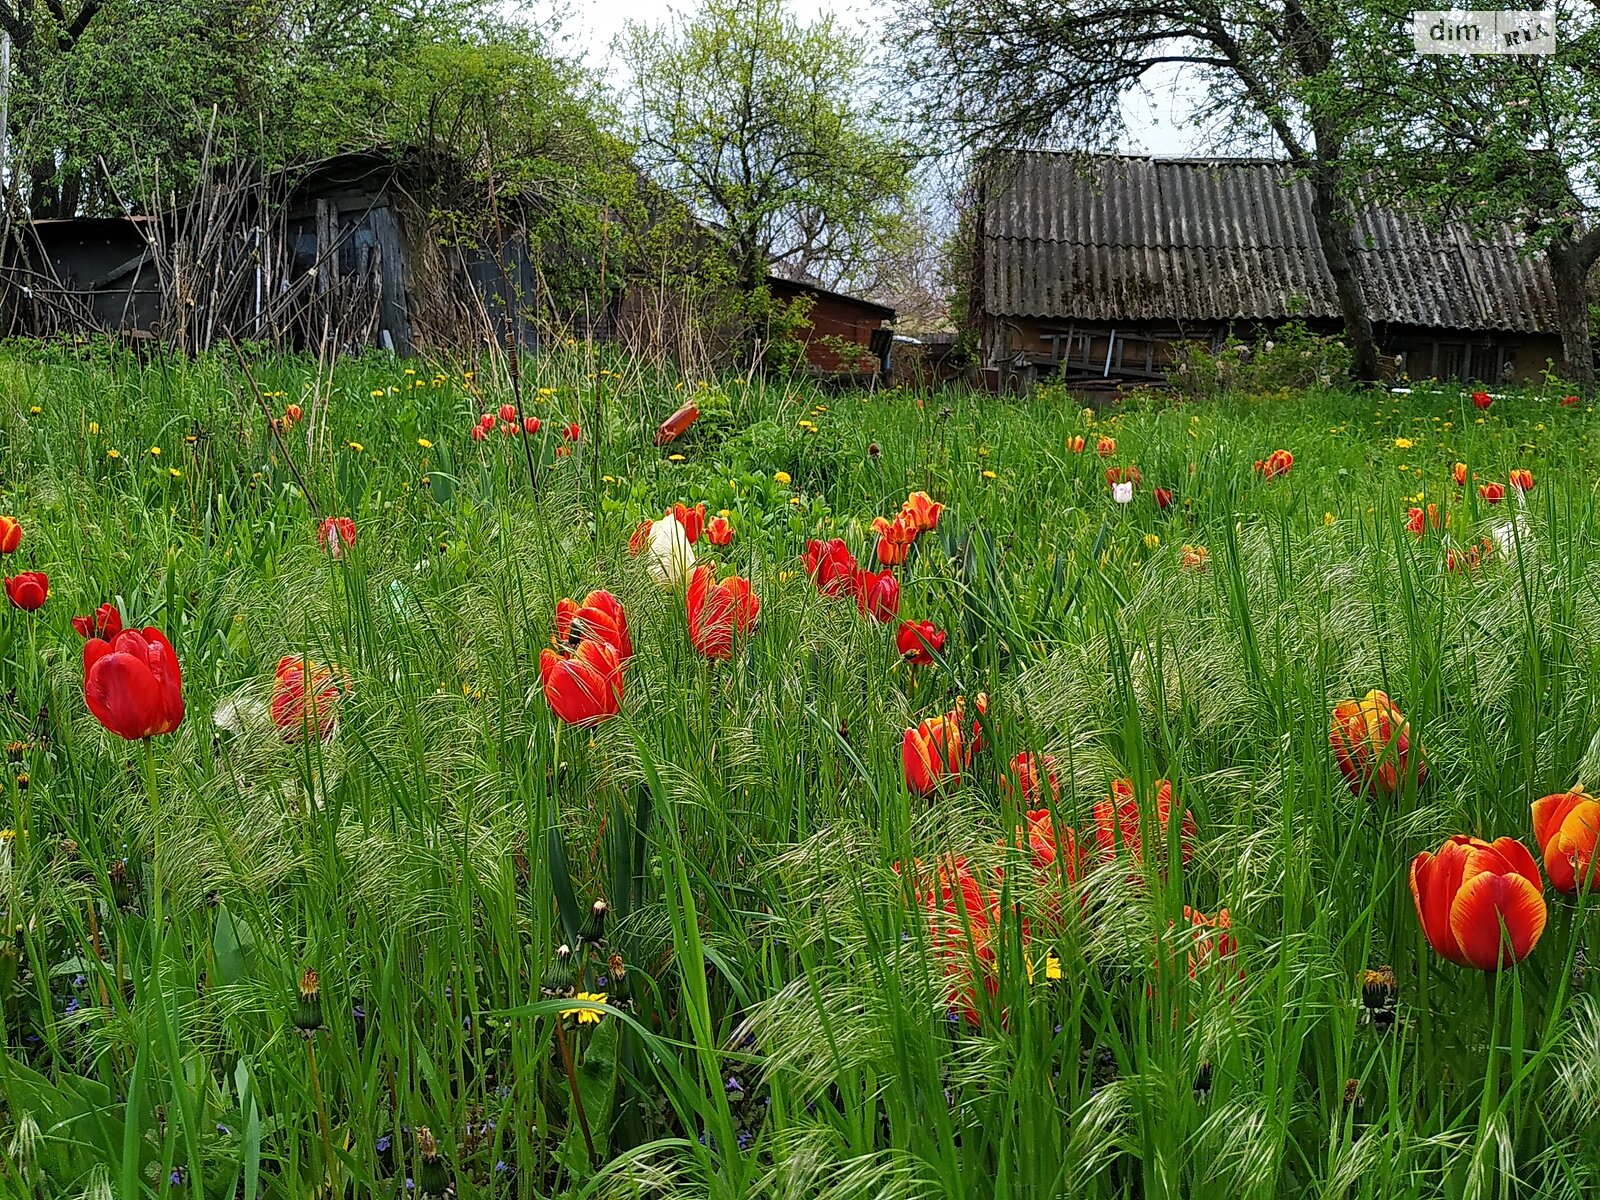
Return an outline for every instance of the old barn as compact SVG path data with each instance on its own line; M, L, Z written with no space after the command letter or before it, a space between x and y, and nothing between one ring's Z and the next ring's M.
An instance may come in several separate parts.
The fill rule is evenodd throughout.
M1150 380L1162 377L1182 341L1219 344L1231 334L1246 337L1296 319L1321 333L1343 328L1334 289L1313 225L1311 185L1283 161L1154 158L1037 152L1011 156L993 172L982 196L974 281L984 361L991 379L1009 383L1045 380ZM1457 224L1434 231L1418 220L1384 208L1366 207L1357 214L1358 268L1381 349L1409 376L1492 382L1534 379L1559 352L1554 292L1546 264L1525 254L1511 228L1476 236Z

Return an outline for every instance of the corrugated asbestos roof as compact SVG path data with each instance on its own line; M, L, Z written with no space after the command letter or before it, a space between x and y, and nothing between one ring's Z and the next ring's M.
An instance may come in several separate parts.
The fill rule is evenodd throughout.
M1336 295L1313 225L1311 184L1285 163L1259 160L1155 159L1040 152L1019 155L988 198L984 216L984 297L990 314L1083 321L1187 321L1341 316ZM1370 207L1357 215L1358 264L1373 321L1448 328L1543 332L1556 329L1556 307L1549 269L1541 258L1524 258L1509 226L1485 237L1453 225L1437 232L1398 212Z

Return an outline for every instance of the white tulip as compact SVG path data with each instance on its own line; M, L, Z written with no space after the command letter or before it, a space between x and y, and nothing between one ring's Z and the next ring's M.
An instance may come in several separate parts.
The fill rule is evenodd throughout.
M652 524L646 549L647 563L651 577L662 589L669 590L683 587L695 562L695 555L684 529L674 516L668 515Z
M1112 488L1113 498L1117 504L1127 504L1132 501L1134 489L1133 483L1129 481L1115 483Z

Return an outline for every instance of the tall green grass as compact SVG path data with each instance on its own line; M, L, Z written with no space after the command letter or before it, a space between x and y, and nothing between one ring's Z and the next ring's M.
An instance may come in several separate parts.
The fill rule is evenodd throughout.
M0 354L0 503L27 531L5 570L47 569L52 595L41 612L0 616L8 840L0 850L4 919L1 1192L40 1197L403 1195L427 1128L458 1196L1586 1196L1600 1179L1600 1031L1593 904L1554 896L1546 937L1526 964L1489 979L1434 958L1419 934L1405 877L1411 856L1456 832L1530 839L1528 804L1600 769L1594 414L1539 394L1503 397L1483 415L1453 389L1236 398L1202 408L1165 396L1088 414L1063 397L820 393L798 384L682 379L569 349L532 363L523 395L544 426L534 440L468 436L477 415L511 399L495 363L344 362L329 374L297 359L136 360L102 347L14 347ZM1029 981L1015 919L1002 946L998 993L979 1028L949 1017L945 979L897 866L956 853L993 867L1022 807L998 779L1022 749L1056 757L1061 821L1084 831L1113 778L1170 779L1199 831L1187 868L1090 872L1054 944L1062 979ZM626 547L635 523L681 501L730 511L737 540L717 558L751 578L763 604L757 632L731 663L708 665L689 646L680 597L658 590ZM179 731L145 749L109 738L85 711L75 616L113 597L131 623L161 626L183 662L188 713ZM812 589L800 563L807 537L843 535L865 561L871 521L918 488L945 502L944 520L904 567L901 613L951 630L938 665L900 663L892 633ZM624 599L635 641L623 716L591 731L557 727L538 689L555 601L600 585ZM1328 756L1329 707L1377 686L1394 696L1427 747L1429 780L1388 803L1352 797ZM919 800L901 778L901 730L984 690L986 747L962 783ZM286 744L261 713L279 656L337 662L351 679L333 739ZM556 951L602 895L613 918L584 978L609 999L597 1023L544 993ZM1190 981L1172 931L1185 909L1231 909L1242 979ZM1491 509L1448 478L1456 460L1487 479L1531 467L1535 491ZM1507 547L1472 575L1446 572L1444 550L1520 514ZM1399 1020L1383 1033L1362 1012L1362 972L1394 968ZM295 1028L298 980L319 973L326 1028L308 1041ZM694 433L661 450L650 434L688 393L704 410ZM324 516L352 516L358 542L335 561L315 541ZM1112 504L1104 467L1138 463L1145 482L1128 507ZM1448 507L1445 539L1405 533L1408 504ZM1297 457L1288 477L1263 483L1250 464L1281 445ZM304 421L274 439L257 395L272 413L298 402ZM1207 572L1179 569L1185 543L1209 547ZM575 454L556 455L566 421L583 426ZM1009 896L1038 922L1041 896Z

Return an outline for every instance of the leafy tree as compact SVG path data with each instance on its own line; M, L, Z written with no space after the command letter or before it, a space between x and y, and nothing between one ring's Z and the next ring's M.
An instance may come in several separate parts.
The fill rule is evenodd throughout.
M1433 219L1453 218L1481 227L1510 222L1525 235L1529 254L1542 254L1548 261L1555 289L1562 348L1561 375L1591 395L1596 385L1590 287L1600 255L1600 6L1563 1L1550 9L1560 36L1552 55L1463 57L1440 55L1396 56L1370 61L1356 85L1378 106L1379 114L1353 147L1364 156L1361 173L1395 201Z
M639 158L670 191L725 234L744 293L756 293L778 263L836 286L848 285L866 272L880 246L896 233L910 182L911 154L891 123L884 104L866 85L867 55L831 16L803 25L788 9L785 0L706 0L695 16L661 28L632 23L624 34L622 50L632 74L632 98Z
M1153 71L1179 63L1195 72L1205 86L1193 117L1221 121L1236 140L1274 143L1312 184L1314 228L1333 280L1359 379L1376 378L1377 348L1356 264L1348 144L1373 107L1372 100L1345 85L1370 56L1392 54L1393 45L1372 40L1371 22L1362 7L1321 0L1155 0L1132 4L1109 0L898 0L901 36L911 86L935 136L950 123L963 146L980 152L1066 140L1092 147L1110 145L1122 130L1121 97Z

